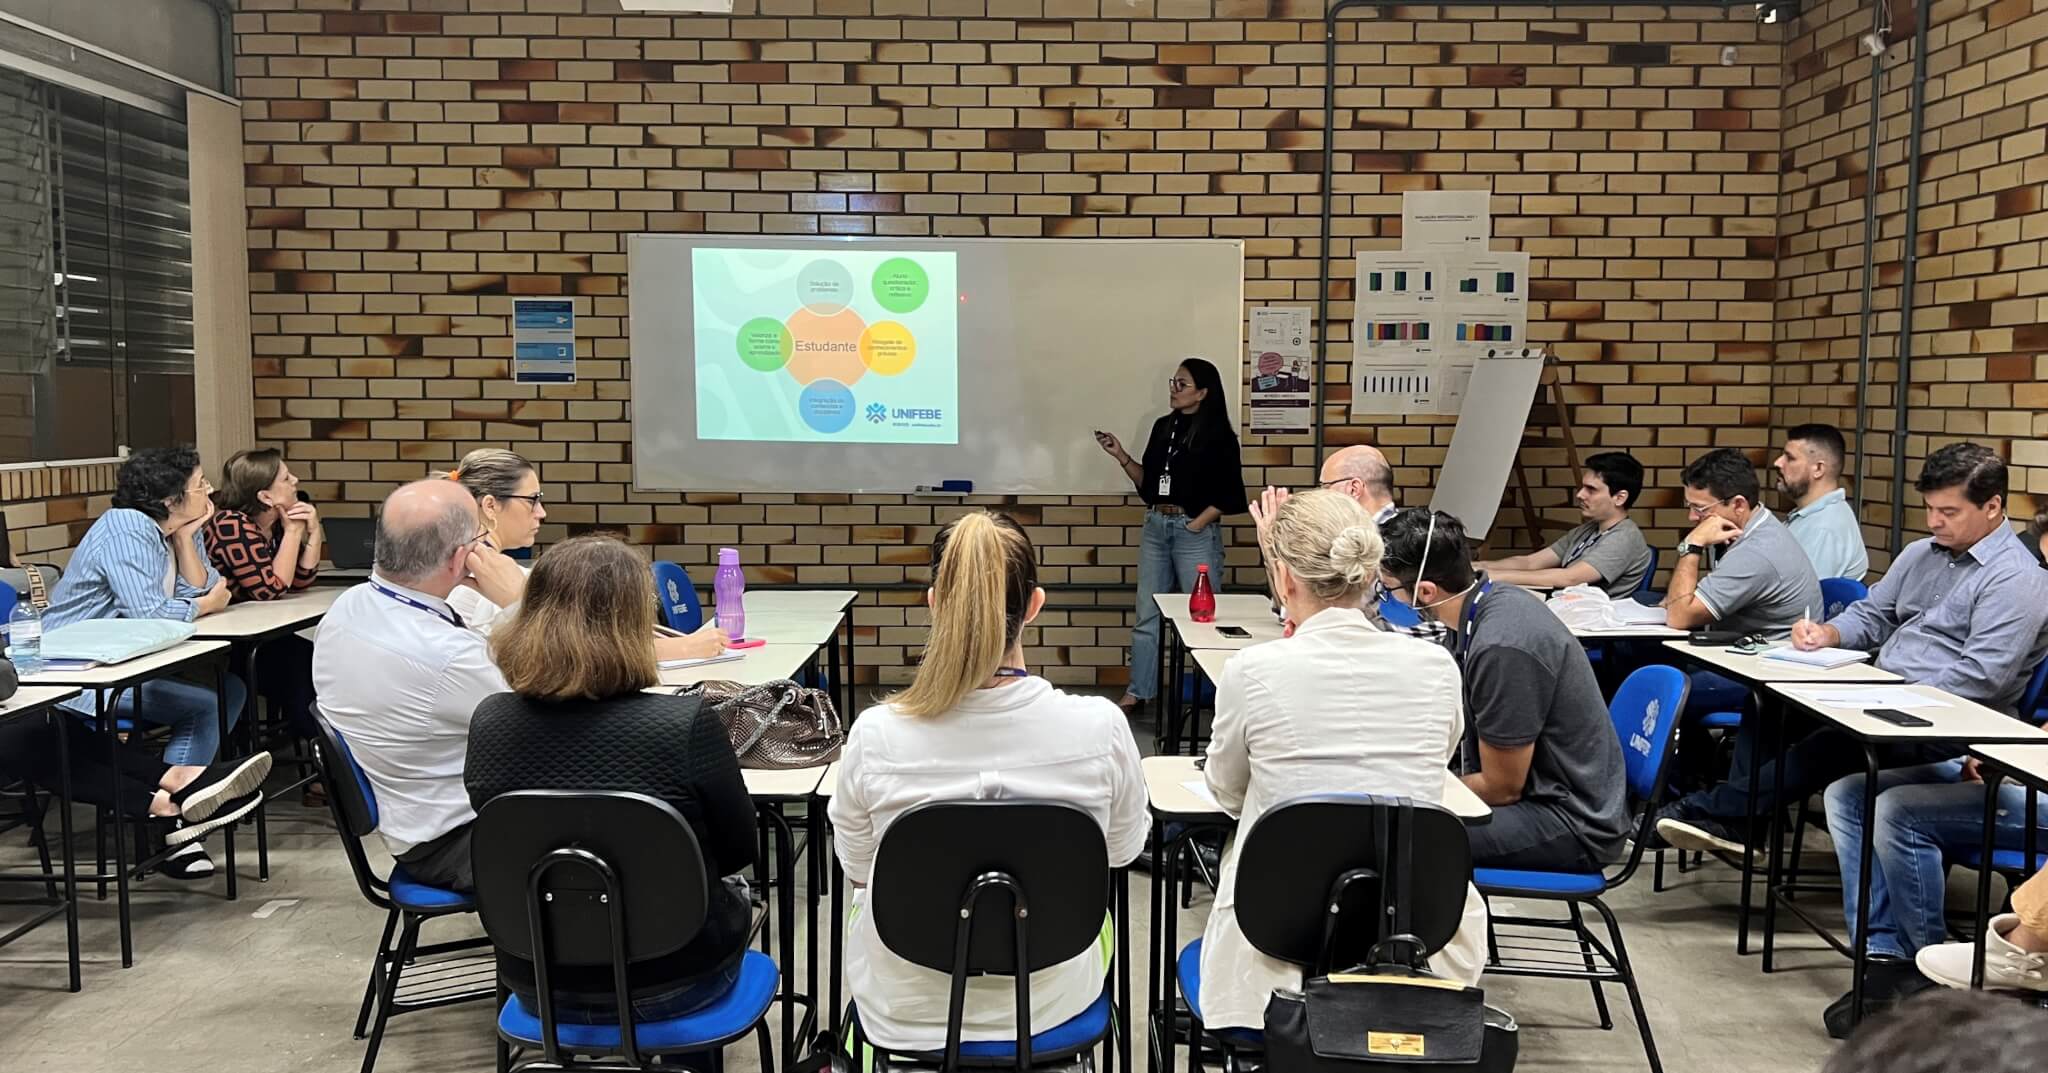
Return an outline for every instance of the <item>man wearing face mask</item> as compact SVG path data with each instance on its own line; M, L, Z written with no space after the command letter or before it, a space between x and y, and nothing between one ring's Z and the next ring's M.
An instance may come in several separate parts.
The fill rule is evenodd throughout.
M1591 872L1620 856L1629 828L1622 753L1591 666L1570 630L1534 594L1475 572L1462 523L1448 514L1413 508L1399 511L1381 526L1385 549L1379 583L1387 594L1412 606L1443 637L1461 664L1468 723L1460 757L1463 781L1494 809L1490 823L1468 830L1475 867Z

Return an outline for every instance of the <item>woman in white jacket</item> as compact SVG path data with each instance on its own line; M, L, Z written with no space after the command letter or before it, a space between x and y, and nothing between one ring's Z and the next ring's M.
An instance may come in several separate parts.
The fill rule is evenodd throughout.
M1264 812L1292 798L1318 793L1361 792L1438 803L1464 726L1457 664L1442 648L1412 637L1375 629L1358 608L1376 575L1383 548L1377 529L1362 507L1341 493L1318 490L1289 497L1266 527L1264 557L1292 630L1289 637L1243 650L1227 666L1218 687L1214 728L1205 770L1207 785L1224 810L1239 818L1239 839L1252 830ZM1302 986L1302 967L1261 954L1244 937L1235 915L1238 844L1234 840L1227 854L1201 954L1200 1010L1205 1028L1260 1028L1271 991ZM1477 980L1485 960L1486 911L1477 891L1468 886L1462 925L1449 945L1430 959L1435 973L1467 983Z

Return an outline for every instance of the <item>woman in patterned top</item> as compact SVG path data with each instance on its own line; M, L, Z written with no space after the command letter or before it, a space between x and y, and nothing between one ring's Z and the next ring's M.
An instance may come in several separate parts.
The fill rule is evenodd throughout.
M266 601L310 587L317 575L322 538L314 505L298 500L297 481L275 448L237 452L226 461L215 499L217 510L208 524L207 547L216 569L229 580L235 602Z
M239 451L225 462L215 496L216 510L206 527L206 545L213 567L227 580L234 602L267 601L305 590L314 583L321 555L322 535L314 505L299 500L298 481L275 448ZM315 728L310 712L316 696L311 683L312 644L294 633L266 641L255 668L256 690L284 714L295 733L310 738Z

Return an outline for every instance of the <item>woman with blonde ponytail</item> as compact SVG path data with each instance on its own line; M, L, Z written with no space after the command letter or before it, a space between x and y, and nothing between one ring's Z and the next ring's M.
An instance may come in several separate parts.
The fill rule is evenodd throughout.
M874 929L867 885L884 830L908 808L931 801L1003 798L1066 801L1089 811L1104 829L1111 866L1127 865L1142 849L1150 827L1138 749L1120 709L1106 698L1067 694L1025 669L1023 632L1045 604L1030 540L1014 519L977 511L944 526L932 545L933 581L927 596L932 628L911 686L861 714L849 732L830 809L838 858L856 890L848 928L846 972L865 1036L894 1050L934 1050L944 1047L949 977L902 960L884 947ZM1033 1029L1051 1028L1081 1014L1102 992L1109 945L1101 944L1072 960L1034 973L1030 983ZM968 982L963 1020L965 1041L1015 1039L1015 980L985 975Z
M1459 668L1442 646L1373 627L1360 607L1377 578L1384 547L1377 527L1361 505L1338 491L1314 490L1287 498L1266 526L1264 550L1274 588L1295 628L1291 636L1244 650L1228 663L1218 684L1213 733L1204 774L1208 787L1225 811L1239 817L1239 832L1251 830L1263 813L1286 800L1310 794L1344 792L1408 797L1419 802L1441 803L1448 762L1457 750L1464 723ZM1300 989L1302 968L1264 955L1249 945L1236 921L1237 844L1229 847L1200 951L1203 1023L1207 1028L1262 1028L1266 1003L1275 988ZM1438 975L1472 983L1483 968L1487 917L1477 891L1468 885L1462 926L1449 945L1430 960Z

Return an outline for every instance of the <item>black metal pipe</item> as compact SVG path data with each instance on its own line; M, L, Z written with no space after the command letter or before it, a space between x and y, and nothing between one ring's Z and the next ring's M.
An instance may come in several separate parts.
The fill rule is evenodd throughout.
M1868 397L1871 359L1870 352L1874 326L1873 296L1876 273L1874 250L1878 227L1877 196L1880 184L1881 167L1879 159L1884 54L1881 49L1872 55L1869 88L1871 98L1868 124L1865 178L1863 262L1855 428L1855 483L1854 516L1860 521L1865 500L1868 423ZM1876 0L1873 4L1873 33L1881 45L1890 34L1888 0Z
M1893 507L1889 549L1895 559L1902 547L1903 537L1906 444L1916 278L1918 226L1921 189L1921 164L1926 98L1928 22L1931 14L1927 0L1919 0L1915 7L1914 49L1907 159L1908 180L1904 224L1904 259L1901 286L1901 321L1897 354L1897 372L1894 405L1892 500Z

